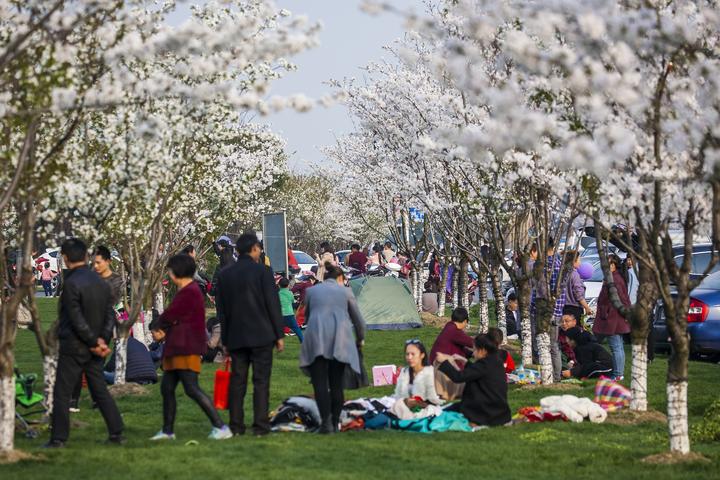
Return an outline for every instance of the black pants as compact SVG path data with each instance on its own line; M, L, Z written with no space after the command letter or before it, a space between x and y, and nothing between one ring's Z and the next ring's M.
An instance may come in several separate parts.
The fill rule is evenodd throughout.
M252 427L255 434L264 434L270 432L269 411L270 379L272 370L273 344L267 346L239 349L230 352L232 364L229 392L230 427L233 433L241 434L245 433L244 410L244 401L247 389L249 368L252 364L253 371L253 408L254 418Z
M316 400L322 421L325 423L330 419L333 426L337 426L344 401L343 386L343 375L347 364L334 360L329 360L323 357L317 357L309 367L311 378Z
M167 434L172 434L176 415L176 400L175 391L178 383L182 383L186 395L195 401L205 413L214 427L221 428L224 424L208 396L203 392L198 383L198 373L191 370L170 370L164 372L161 384L161 391L163 399L163 432Z
M123 423L118 409L108 390L104 376L102 372L103 366L103 359L89 353L79 356L60 354L58 364L56 382L54 393L54 403L51 427L51 440L67 441L69 436L70 422L69 410L72 393L83 373L85 374L92 399L97 404L104 419L110 436L117 436L121 434L123 429Z
M81 396L82 388L82 375L81 375L72 391L71 397L70 406L76 408L78 407Z

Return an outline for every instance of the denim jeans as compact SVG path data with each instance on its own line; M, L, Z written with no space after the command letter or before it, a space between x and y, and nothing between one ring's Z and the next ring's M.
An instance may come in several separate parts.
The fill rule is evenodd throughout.
M292 330L297 336L301 344L304 339L302 330L299 326L294 315L287 315L282 317L284 321L286 326Z
M619 377L624 376L625 362L625 357L623 337L622 335L598 335L598 339L601 343L606 337L610 349L613 360L613 377Z

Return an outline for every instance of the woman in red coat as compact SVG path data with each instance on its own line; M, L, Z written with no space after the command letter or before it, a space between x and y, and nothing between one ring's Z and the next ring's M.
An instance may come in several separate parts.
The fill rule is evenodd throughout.
M600 342L607 337L613 360L613 378L619 381L623 379L625 363L625 355L623 341L623 335L630 332L630 326L627 321L613 305L609 297L608 283L604 282L598 298L597 311L593 326L593 332ZM631 306L626 284L619 270L621 262L618 256L610 254L608 258L614 282L621 302L627 307Z
M170 278L178 290L171 303L158 320L159 325L150 327L154 330L161 330L166 333L162 360L163 376L161 386L163 401L163 428L150 440L175 440L173 428L176 414L176 404L175 391L178 383L182 382L186 394L196 402L209 418L213 426L209 438L220 440L232 437L232 433L220 418L210 399L200 388L198 382L202 355L206 352L207 344L204 296L197 283L192 280L196 269L195 261L188 255L175 255L169 259L167 266Z

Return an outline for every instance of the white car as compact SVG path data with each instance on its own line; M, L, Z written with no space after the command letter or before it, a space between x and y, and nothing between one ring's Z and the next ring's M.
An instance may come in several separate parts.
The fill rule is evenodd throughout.
M302 251L296 250L292 250L293 254L295 258L302 273L309 272L313 266L317 266L318 265L315 259L306 253Z

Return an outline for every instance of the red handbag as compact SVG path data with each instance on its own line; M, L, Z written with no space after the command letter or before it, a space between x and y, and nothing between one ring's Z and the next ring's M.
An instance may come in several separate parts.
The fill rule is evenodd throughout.
M224 410L228 408L229 387L231 372L229 371L230 361L228 357L224 364L224 368L216 370L214 384L214 407L219 410Z

